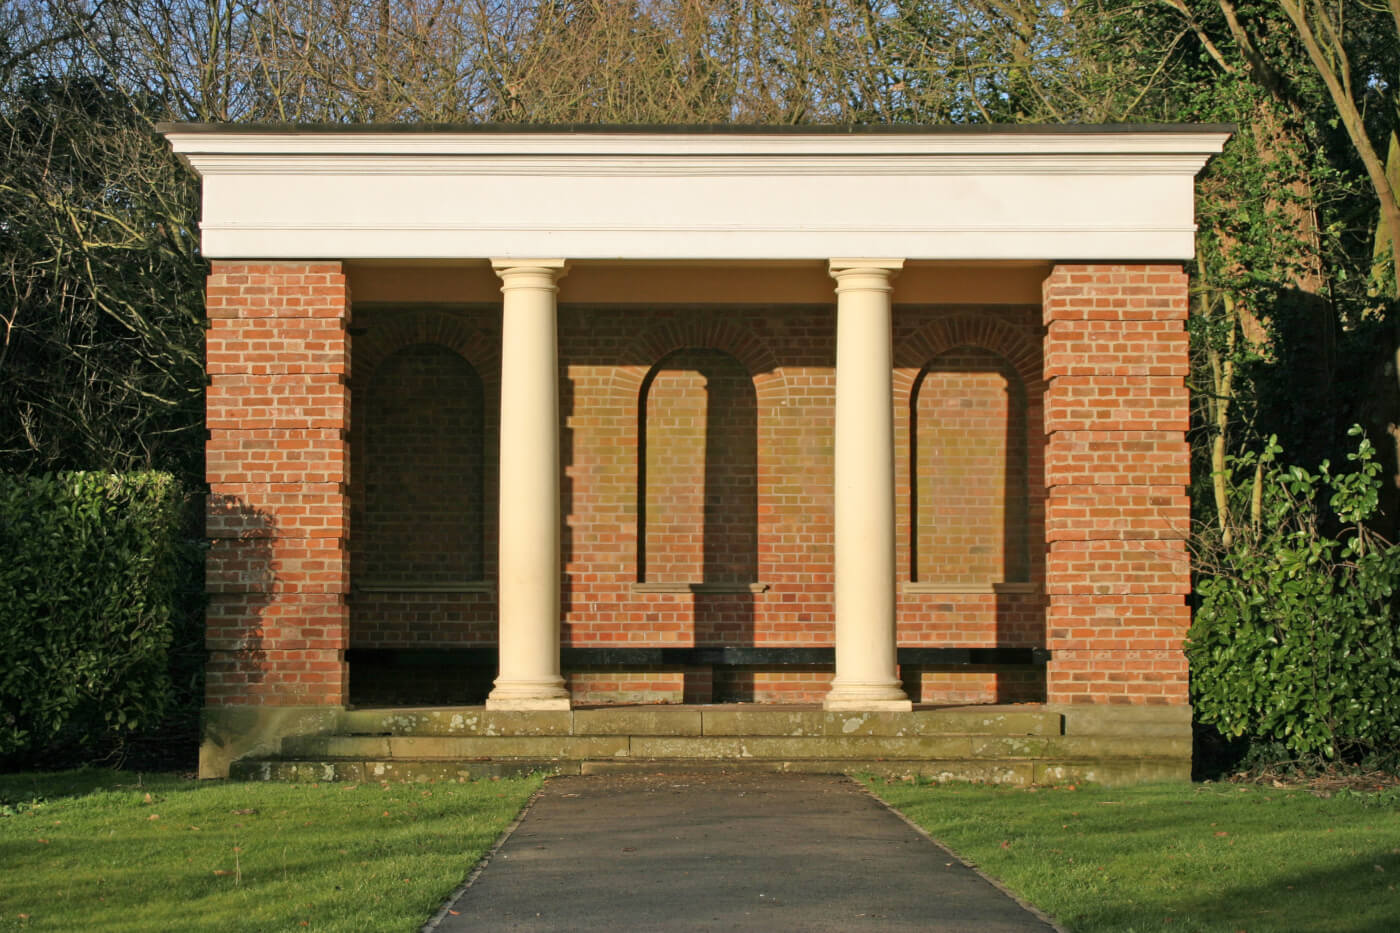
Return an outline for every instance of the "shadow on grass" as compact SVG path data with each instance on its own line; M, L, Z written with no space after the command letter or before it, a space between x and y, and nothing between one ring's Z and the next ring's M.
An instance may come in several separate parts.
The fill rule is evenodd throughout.
M949 846L1079 933L1149 931L1331 931L1357 933L1395 929L1400 900L1400 797L1392 791L1320 798L1304 791L1222 785L1168 785L1115 788L1092 787L1022 790L950 785L945 787L875 786L875 790Z
M1275 875L1263 883L1218 887L1205 897L1188 895L1149 907L1129 899L1106 899L1090 909L1059 918L1075 931L1248 931L1252 933L1275 931L1315 931L1319 933L1394 933L1400 908L1400 887L1377 885L1379 856L1362 854L1328 870ZM1397 858L1391 856L1389 872L1395 872Z
M90 770L0 777L0 799L13 802L0 810L0 865L10 872L0 887L0 931L18 916L32 933L70 930L79 915L87 928L119 933L168 930L226 932L314 928L339 933L417 929L465 875L538 786L538 779L412 784L313 783L303 784L190 780L172 775Z
M171 774L149 773L92 768L83 768L66 771L0 774L0 807L16 807L39 801L52 801L57 799L82 797L93 793L122 790L137 790L166 794L189 790L202 786L198 782Z

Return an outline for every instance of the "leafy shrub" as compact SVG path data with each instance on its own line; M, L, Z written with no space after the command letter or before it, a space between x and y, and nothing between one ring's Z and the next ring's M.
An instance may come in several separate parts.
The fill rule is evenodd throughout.
M94 744L154 724L166 711L171 693L168 659L179 591L184 494L169 474L150 472L119 474L72 472L31 476L0 475L0 758L10 758L41 749L58 739Z
M1205 541L1198 558L1198 606L1187 644L1197 718L1229 737L1243 737L1261 745L1279 744L1298 760L1356 759L1393 749L1400 738L1400 633L1397 624L1395 586L1400 580L1400 547L1384 541L1365 525L1377 508L1381 469L1370 442L1362 436L1356 451L1347 455L1355 470L1335 474L1325 460L1315 473L1276 462L1281 448L1272 437L1262 453L1232 460L1230 508L1222 533Z

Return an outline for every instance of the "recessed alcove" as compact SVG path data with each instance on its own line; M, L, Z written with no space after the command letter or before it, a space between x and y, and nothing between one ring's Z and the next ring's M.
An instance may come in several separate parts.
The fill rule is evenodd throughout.
M927 363L915 381L909 403L912 536L910 582L922 587L950 587L990 591L994 584L1030 583L1028 520L1029 485L1026 389L1012 365L996 352L972 346L959 346L945 351Z

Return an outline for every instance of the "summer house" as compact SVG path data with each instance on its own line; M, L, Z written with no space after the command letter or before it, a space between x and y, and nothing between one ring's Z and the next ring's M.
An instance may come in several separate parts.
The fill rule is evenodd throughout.
M850 756L829 742L801 750L797 737L855 735L864 759L974 759L934 737L977 733L947 707L1012 722L1011 734L1046 738L980 764L995 780L1017 761L1115 759L1130 779L1136 758L1189 763L1189 710L1182 640L1188 623L1187 281L1181 265L1194 254L1193 179L1229 131L1197 126L880 128L300 127L168 125L164 134L203 181L202 251L212 265L208 286L208 688L202 773L224 775L238 759L313 759L339 775L415 757L393 723L429 723L425 734L458 737L455 753L419 743L417 758L594 760L749 757L817 763ZM1159 744L1094 752L1075 737L1153 736ZM533 747L460 744L494 735L541 740ZM631 717L607 719L607 705L663 704ZM756 753L765 735L789 742Z

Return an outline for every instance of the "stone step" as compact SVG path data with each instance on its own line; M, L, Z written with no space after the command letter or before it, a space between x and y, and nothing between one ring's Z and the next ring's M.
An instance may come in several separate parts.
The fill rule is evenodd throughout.
M953 781L1014 785L1092 783L1116 786L1159 781L1190 781L1190 760L1164 759L1112 759L1029 761L948 760L823 760L819 759L726 761L708 759L616 760L580 762L579 774L632 773L694 773L748 771L843 774L894 779L919 779L941 783Z
M438 760L377 760L290 758L245 758L231 763L230 778L235 780L296 782L301 783L324 782L437 782L475 780L536 774L580 774L580 762L554 759L515 759L458 761Z
M950 735L892 736L854 733L845 735L517 735L485 736L401 735L379 736L347 735L295 736L283 739L281 752L288 759L320 758L450 760L516 758L577 760L634 758L747 760L752 759L884 759L935 760L940 759L1171 758L1191 756L1191 736Z
M1068 735L1107 735L1162 736L1189 735L1192 731L1192 711L1190 706L1149 706L1083 705L1047 707L1047 711L1063 715L1063 732Z
M1184 707L1087 707L1026 704L913 710L905 713L830 712L811 707L736 706L612 707L541 712L489 711L482 707L350 710L337 714L332 731L283 737L279 757L237 761L233 775L251 779L336 781L455 780L525 773L602 773L619 770L666 771L746 769L857 773L1019 784L1094 781L1110 784L1189 779L1191 749L1190 710Z
M305 759L246 759L233 763L231 775L234 779L309 782L431 782L460 781L534 773L553 774L774 772L839 773L897 779L919 779L941 782L961 780L1020 786L1088 782L1113 786L1155 781L1187 781L1190 776L1190 758L1068 759L1002 761L958 759L906 760L882 758L864 759L744 759L740 760L681 758L566 759L510 758L466 761L406 759Z
M497 711L481 707L362 709L339 713L335 733L347 735L378 736L783 736L787 737L868 735L898 737L960 735L1056 736L1064 732L1062 713L1037 707L1008 705L918 710L905 713L859 713L735 706L619 707L550 711Z

